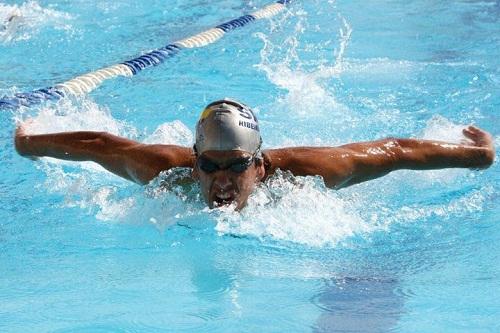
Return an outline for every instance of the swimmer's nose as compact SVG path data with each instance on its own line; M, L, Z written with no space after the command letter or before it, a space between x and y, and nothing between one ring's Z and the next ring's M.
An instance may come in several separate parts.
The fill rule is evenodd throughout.
M227 190L231 188L232 187L232 183L226 171L225 170L221 170L216 172L214 181L214 185L216 185L219 190Z

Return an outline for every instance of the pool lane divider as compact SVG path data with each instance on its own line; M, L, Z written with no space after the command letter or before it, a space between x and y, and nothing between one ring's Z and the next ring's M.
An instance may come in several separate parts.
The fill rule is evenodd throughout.
M3 96L0 100L0 109L16 109L22 106L28 107L42 102L48 100L57 100L69 96L80 96L89 93L95 89L106 80L116 77L121 76L129 77L137 74L145 68L156 66L175 55L184 49L199 48L213 43L221 38L227 33L231 31L245 26L253 21L272 17L284 10L286 5L293 1L291 0L280 0L275 3L266 6L250 14L242 16L190 37L181 40L144 54L131 60L76 77L70 80L48 88L40 89L25 93L17 93L12 97Z

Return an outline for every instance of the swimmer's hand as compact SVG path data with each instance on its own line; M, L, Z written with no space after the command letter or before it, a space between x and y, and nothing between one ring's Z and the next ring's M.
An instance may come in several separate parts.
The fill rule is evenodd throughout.
M487 132L480 129L474 126L469 126L462 131L465 137L472 141L470 142L464 142L464 145L472 146L480 148L483 153L479 162L479 165L474 168L477 169L484 169L489 167L493 163L495 156L495 149L493 143L493 139L491 135Z
M27 138L24 124L20 123L19 123L16 128L15 133L15 146L16 150L21 156L25 156L25 152L26 138Z
M33 160L37 160L38 158L34 156L29 153L29 146L30 142L29 137L26 133L26 125L32 122L31 118L25 122L18 124L15 131L15 139L14 137L15 148L19 155L29 158Z

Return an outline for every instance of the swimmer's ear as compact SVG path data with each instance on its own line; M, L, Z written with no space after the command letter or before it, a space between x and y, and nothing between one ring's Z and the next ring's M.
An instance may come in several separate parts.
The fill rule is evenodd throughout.
M199 180L199 174L196 164L196 162L193 168L191 173L191 177L195 180Z
M264 163L263 159L256 159L255 166L257 169L256 180L259 181L263 179L265 175L265 170Z
M199 180L199 173L197 169L197 155L198 157L196 145L197 144L193 145L194 161L193 169L192 170L191 175L194 180Z

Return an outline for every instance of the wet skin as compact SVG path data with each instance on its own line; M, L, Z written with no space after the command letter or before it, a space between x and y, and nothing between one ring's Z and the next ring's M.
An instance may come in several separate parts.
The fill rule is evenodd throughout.
M462 131L467 140L460 144L429 140L388 138L374 141L352 143L336 147L289 147L265 150L262 152L265 162L256 159L247 169L239 173L228 167L251 156L248 152L238 151L207 151L197 158L192 148L173 145L145 144L103 132L69 132L33 135L26 133L23 126L18 126L15 135L15 148L20 155L30 158L36 158L45 156L74 161L93 161L119 176L141 184L146 184L156 177L163 171L178 167L188 167L193 169L192 177L200 182L203 196L210 208L235 202L236 209L242 208L258 182L271 175L278 169L286 170L297 176L317 175L322 177L328 187L337 189L377 178L399 169L426 170L448 168L460 168L483 169L493 164L495 157L495 150L493 138L489 133L473 126L469 126ZM200 157L217 166L210 172L205 172L200 167Z
M252 157L250 153L242 151L205 151L201 157L217 165L219 169L212 172L205 172L200 167L199 158L196 160L192 175L194 179L199 181L202 194L210 208L226 205L230 205L234 202L237 210L244 207L249 196L255 188L256 184L260 182L265 176L264 164L261 160L255 159L247 169L240 173L233 171L228 167L235 163L238 163Z

